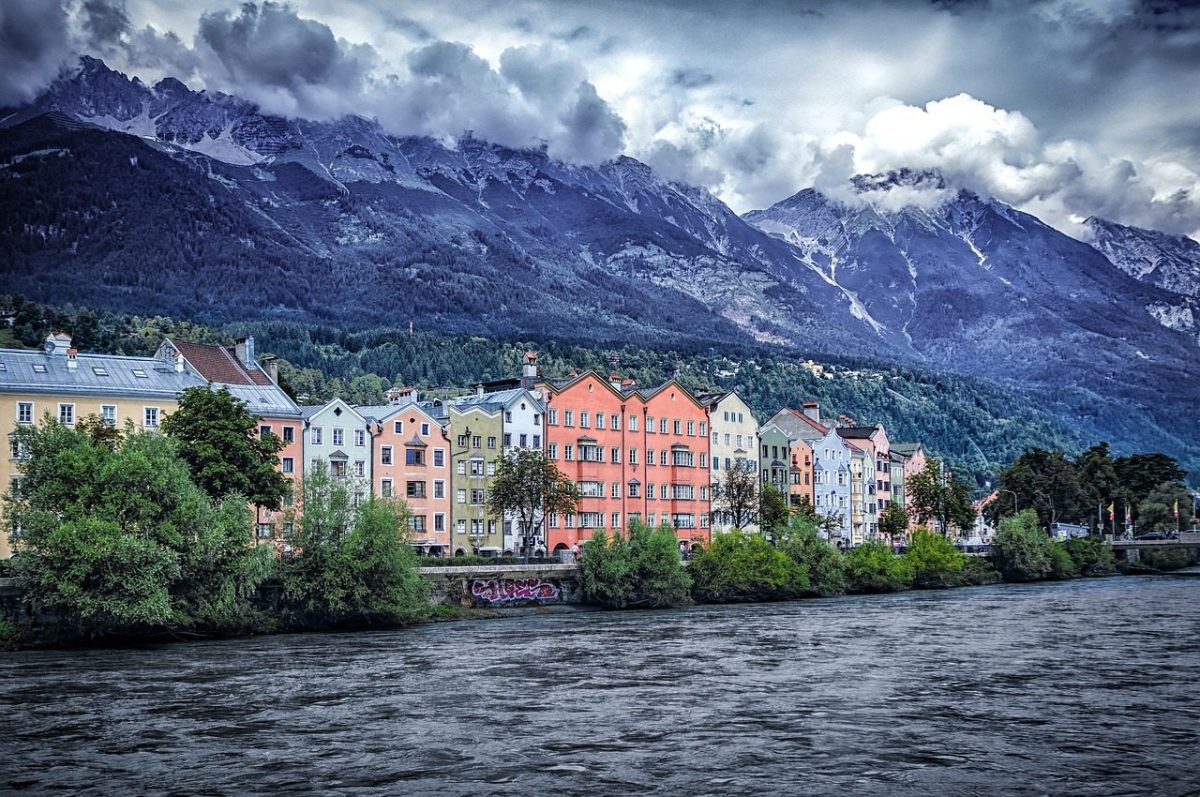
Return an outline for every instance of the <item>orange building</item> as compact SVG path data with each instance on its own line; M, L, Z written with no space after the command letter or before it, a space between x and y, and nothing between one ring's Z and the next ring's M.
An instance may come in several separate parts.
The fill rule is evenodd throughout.
M674 379L652 389L640 389L612 374L607 380L592 370L583 374L541 383L546 403L546 449L548 457L579 487L581 497L577 514L547 518L547 541L550 551L569 549L588 539L598 529L621 533L631 522L673 526L680 540L692 544L709 542L709 446L707 409Z
M249 411L258 417L260 436L271 434L283 440L276 468L291 480L301 479L304 471L302 432L303 421L301 408L278 386L275 360L266 360L261 364L256 360L253 337L246 337L232 347L176 341L165 339L154 356L180 371L190 371L205 379L213 389L224 389L245 403ZM260 541L280 544L288 531L283 512L274 512L258 506L256 510L256 536ZM285 506L291 504L298 492L293 488L292 495L285 499Z
M444 419L430 403L415 401L415 392L398 399L405 403L354 407L357 412L368 420L372 437L372 474L374 494L380 497L402 499L410 506L410 542L421 555L442 556L449 555L451 498L450 441Z

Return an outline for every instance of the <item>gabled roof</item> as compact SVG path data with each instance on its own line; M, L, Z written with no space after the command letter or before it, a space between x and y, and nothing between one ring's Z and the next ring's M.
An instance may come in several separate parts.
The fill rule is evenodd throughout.
M169 361L173 356L167 356L171 350L178 352L192 370L208 381L210 387L225 388L232 395L246 403L250 411L262 416L277 416L302 417L301 409L260 367L251 368L242 363L234 352L226 347L168 339L164 339L157 356L162 361Z
M839 427L836 432L842 437L848 439L869 439L879 430L878 426L865 427L863 426L856 426L852 427Z
M801 410L787 407L785 411L798 420L806 424L816 431L823 435L829 434L829 427L821 424L811 418Z
M910 458L919 450L923 450L923 445L919 442L913 443L892 443L889 450L893 453L898 454L906 458Z

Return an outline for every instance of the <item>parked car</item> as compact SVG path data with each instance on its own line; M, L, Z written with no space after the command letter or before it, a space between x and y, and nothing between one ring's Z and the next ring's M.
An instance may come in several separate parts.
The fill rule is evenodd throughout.
M1169 539L1169 536L1167 532L1155 531L1137 535L1134 540L1162 540Z

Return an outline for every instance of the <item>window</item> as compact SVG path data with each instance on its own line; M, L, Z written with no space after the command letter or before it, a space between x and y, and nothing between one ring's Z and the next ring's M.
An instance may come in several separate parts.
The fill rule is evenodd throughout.
M614 512L611 516L611 528L620 528L620 521L621 517L619 512Z
M659 452L660 456L660 465L664 466L668 466L668 452L665 448Z
M693 485L687 484L675 484L671 486L671 497L676 500L691 500L695 498L695 490Z
M15 435L9 435L10 445L10 458L14 460L27 458L28 454L26 444ZM15 497L15 489L13 492Z
M656 464L656 449L647 449L646 461L648 466L652 466Z
M552 528L558 528L559 524L558 514L551 514L549 518L549 526Z
M272 427L269 425L260 425L260 438L266 439L267 436L272 434Z
M293 443L295 439L295 428L291 426L286 426L282 428L283 441L286 443Z
M456 470L459 475L466 475L466 464L465 460L459 460L456 464Z
M403 429L403 422L398 420L394 422L394 434L401 434Z
M612 414L610 420L610 428L615 431L620 430L620 417L616 414Z
M597 413L595 417L595 425L596 429L601 430L605 429L605 415L602 413Z
M564 460L568 461L572 461L574 459L573 452L573 446L570 444L564 444Z
M440 468L445 466L445 449L434 449L433 463L434 467L438 467Z
M512 423L512 411L505 411L505 423ZM522 403L522 410L526 406Z
M424 455L424 450L416 448L406 448L405 453L405 464L411 466L422 466L425 464Z
M484 475L484 464L483 460L474 459L470 461L470 476L477 477Z
M699 436L707 436L707 426L706 422L701 421L699 428Z
M535 413L533 416L533 425L540 426L541 424L541 418L540 414Z
M629 415L629 431L637 432L638 428L638 419L636 415Z
M430 425L427 423L422 423L420 426L421 432L421 436L428 436L430 433Z
M467 444L467 437L464 435L458 435L456 439L456 443L459 448L466 448Z
M648 433L653 433L656 431L655 422L655 418L652 416L648 416L646 422L646 428Z
M660 433L666 434L668 431L668 420L665 418L661 418L659 424L659 429Z
M445 499L445 482L442 480L435 480L433 483L433 497L436 499Z
M114 427L116 424L116 405L102 405L101 410L101 420L103 425L110 427Z
M612 482L611 485L611 498L621 498L620 489L620 482Z
M147 372L142 369L133 369L132 372L135 377L145 379L149 378Z
M581 428L589 428L589 413L586 411L581 411L579 418L579 424Z
M579 528L599 528L603 527L604 520L604 516L602 512L583 512L578 514ZM570 515L568 515L568 525L570 525Z
M159 407L144 407L144 427L148 429L155 429L159 427Z
M445 530L445 517L443 513L436 513L434 516L434 532L440 532Z
M662 500L667 500L668 496L668 484L660 484L660 496Z
M694 456L692 452L684 450L672 451L672 465L677 466L694 467Z
M549 459L554 460L558 460L558 448L557 444L552 443L547 446L547 455Z
M34 373L47 373L47 369L45 364L33 364L32 366Z
M542 444L540 435L533 435L532 440L532 447L535 448L540 449Z
M638 462L638 450L635 448L629 448L629 465L636 465Z
M360 477L365 477L365 460L356 460L354 464L354 472L355 476Z
M528 447L528 434L519 434L519 446L523 448ZM505 434L507 445L507 440L512 436Z
M496 449L497 445L497 438L494 436L489 436L487 439L487 449ZM510 445L510 435L505 435L505 445Z
M322 427L311 427L311 433L312 443L315 445L322 445L323 441L323 431Z
M557 425L557 409L552 408L547 410L547 425Z
M485 491L482 489L476 488L471 490L471 504L477 506L485 503Z
M466 504L466 489L457 489L456 492L456 499L458 504Z
M494 476L496 473L496 463L494 460L487 463L487 476Z
M673 433L678 436L682 433L681 431L682 427L680 419L675 419L673 423Z
M581 497L596 497L600 498L604 497L604 483L596 481L582 481L578 483L578 487Z
M393 450L392 446L384 446L380 448L381 458L381 465L393 465Z
M478 435L473 435L471 445L474 448L480 448L482 445L482 437Z
M393 483L392 479L381 479L381 496L384 498L391 498L394 496Z
M620 464L621 460L620 455L620 447L612 447L610 454L610 460L612 464Z
M640 497L640 484L636 481L632 481L628 483L628 497L633 498Z
M424 533L426 530L426 515L411 515L408 519L408 526L410 531L420 533Z
M58 406L58 419L60 424L67 425L73 425L75 420L75 408L74 404L68 403L60 403Z
M564 426L570 427L574 425L574 414L572 410L564 410Z
M24 424L31 424L33 421L34 403L30 402L18 402L17 423Z
M687 423L687 435L692 437L695 433L695 422L690 419Z
M424 481L408 481L406 484L406 497L413 498L426 498L426 485Z
M712 434L712 445L719 445L719 434L715 430Z
M344 446L344 429L336 427L332 429L332 445L336 447L340 447Z
M271 524L267 523L258 523L256 526L256 535L258 539L270 539L273 535L273 530Z
M707 455L702 452L699 456L699 467L703 468L707 468Z
M290 474L294 473L294 458L286 457L281 459L282 472L285 474Z

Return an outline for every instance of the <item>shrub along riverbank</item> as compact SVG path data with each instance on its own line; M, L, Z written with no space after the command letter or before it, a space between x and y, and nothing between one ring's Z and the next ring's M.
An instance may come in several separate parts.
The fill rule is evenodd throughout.
M585 601L607 608L680 606L689 602L712 603L781 601L809 597L895 592L911 589L937 589L1008 582L1025 582L1109 575L1119 572L1111 547L1096 538L1056 542L1038 529L1036 513L1028 511L1004 519L994 541L992 559L964 555L946 537L918 528L901 556L885 541L871 541L844 553L821 538L811 521L795 517L789 526L769 536L736 531L718 536L684 568L676 556L647 557L648 540L655 539L664 550L675 545L673 530L633 527L629 540L600 536L584 545L582 574ZM1143 564L1121 565L1122 572L1158 572L1197 563L1197 550L1143 553ZM651 588L670 583L671 589Z

